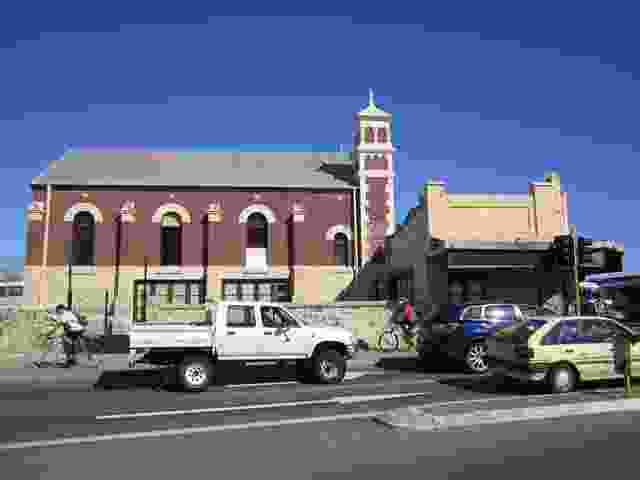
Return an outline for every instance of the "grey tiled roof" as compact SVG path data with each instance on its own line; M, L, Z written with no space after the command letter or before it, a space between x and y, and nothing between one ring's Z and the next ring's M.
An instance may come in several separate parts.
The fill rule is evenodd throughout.
M32 184L107 186L165 186L258 187L351 188L356 185L352 181L353 171L349 152L277 152L168 151L138 150L82 149L68 151L60 160L50 163L46 173L33 179Z

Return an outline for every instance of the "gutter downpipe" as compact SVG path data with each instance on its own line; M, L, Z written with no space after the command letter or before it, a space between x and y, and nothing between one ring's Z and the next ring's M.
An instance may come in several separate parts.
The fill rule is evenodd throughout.
M45 231L44 231L42 267L40 272L39 293L38 304L42 306L43 294L42 295L43 288L43 279L48 263L48 249L49 233L51 214L51 197L52 187L50 183L47 183L46 194Z
M353 262L354 277L358 274L359 268L359 230L357 222L357 201L356 194L357 190L355 187L352 191L352 206L353 228L352 236L353 240L353 251L354 255Z

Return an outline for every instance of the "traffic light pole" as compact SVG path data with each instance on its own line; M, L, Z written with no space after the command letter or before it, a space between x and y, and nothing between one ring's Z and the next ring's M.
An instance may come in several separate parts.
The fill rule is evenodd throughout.
M580 287L579 272L579 268L578 247L576 227L575 225L571 225L570 230L570 234L572 238L573 250L572 254L573 256L573 274L575 287L576 309L576 315L580 317L582 312L581 297Z

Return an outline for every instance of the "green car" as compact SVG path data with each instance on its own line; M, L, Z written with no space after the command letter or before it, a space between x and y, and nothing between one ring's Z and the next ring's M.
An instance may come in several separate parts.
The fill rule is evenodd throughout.
M624 336L637 337L633 331L624 325L612 319L600 317L549 317L537 319L533 318L499 331L488 340L488 357L491 371L496 375L531 382L545 382L554 393L566 393L574 390L579 382L608 380L623 378L615 369L614 344L617 337ZM632 376L640 378L640 343L636 343L632 348Z

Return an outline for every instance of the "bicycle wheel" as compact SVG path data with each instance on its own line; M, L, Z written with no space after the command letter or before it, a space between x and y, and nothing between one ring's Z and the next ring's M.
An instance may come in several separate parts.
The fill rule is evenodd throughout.
M53 355L53 359L52 364L55 365L60 365L66 363L67 357L64 346L64 341L61 337L57 337L50 342L52 342L51 347L52 347L50 351Z
M385 352L397 351L399 347L399 339L395 331L391 330L384 330L379 337L378 341L378 345L379 349Z

